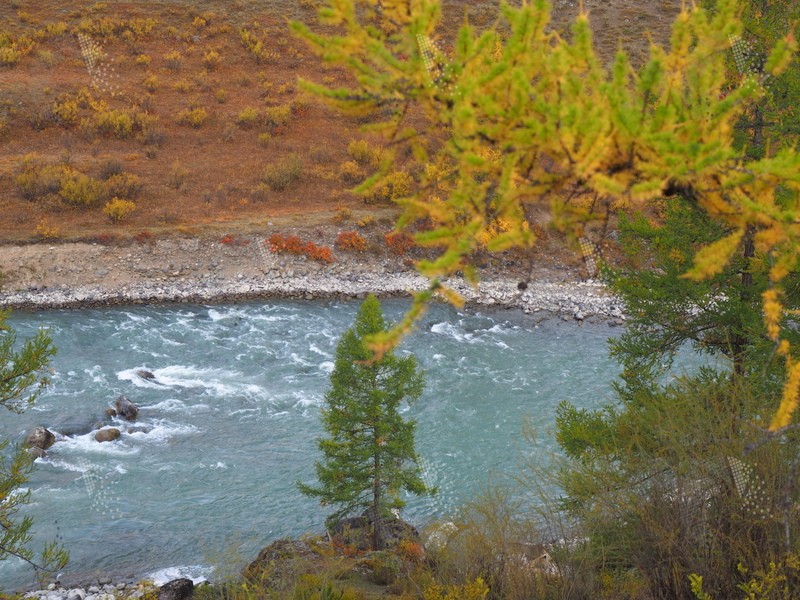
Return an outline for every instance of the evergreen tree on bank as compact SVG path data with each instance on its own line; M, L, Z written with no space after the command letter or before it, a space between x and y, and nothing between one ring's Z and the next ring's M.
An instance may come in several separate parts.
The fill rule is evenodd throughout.
M365 509L369 512L372 529L372 544L375 549L382 548L380 521L394 509L402 508L405 503L400 496L403 491L418 495L430 494L434 492L422 480L414 445L415 421L403 419L399 412L400 404L418 399L424 387L423 376L413 356L399 357L388 351L376 360L364 339L387 330L380 303L375 296L369 295L362 304L353 326L344 333L337 346L330 388L325 397L326 405L322 412L323 423L327 436L318 440L318 446L324 458L315 464L319 485L315 487L297 482L302 494L319 498L322 505L338 505L338 510L329 518L330 522Z
M33 457L22 448L9 453L9 439L0 439L0 561L15 557L31 565L36 571L53 572L65 567L69 554L57 543L50 543L45 546L39 562L35 562L33 552L29 546L32 540L30 530L33 520L28 516L18 519L19 510L30 501L30 491L23 490L33 467ZM40 388L48 383L46 372L55 350L50 339L44 331L40 331L19 347L13 330L5 324L9 312L0 311L0 405L14 413L21 413L26 406L31 406L38 395L36 387Z

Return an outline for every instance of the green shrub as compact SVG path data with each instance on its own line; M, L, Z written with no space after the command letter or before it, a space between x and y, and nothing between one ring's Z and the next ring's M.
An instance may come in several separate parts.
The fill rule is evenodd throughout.
M62 179L59 194L64 201L71 205L85 207L91 207L99 205L108 197L107 190L105 183L77 171L71 170Z
M128 111L112 109L107 109L96 112L93 117L93 124L96 131L101 134L108 136L112 136L118 139L127 139L133 136L134 130L134 116Z
M209 118L208 112L204 108L198 107L199 108L187 109L179 112L176 118L177 123L183 125L190 126L194 128L200 128Z
M295 154L291 154L277 162L267 166L265 170L263 178L265 183L274 191L283 191L299 179L302 173L302 162L299 156Z
M247 128L251 127L255 124L259 117L259 113L257 109L248 106L243 109L237 116L237 123L241 126Z
M177 71L181 69L183 62L183 57L178 51L174 51L169 53L164 56L165 64L167 68L172 71Z
M140 193L143 185L140 178L136 175L129 173L119 173L109 177L106 182L107 196L132 199L137 198Z
M217 68L221 61L221 57L219 53L214 50L211 50L203 55L203 63L205 67L209 70L213 70Z
M136 208L135 202L114 197L111 201L106 204L103 209L103 213L115 224L119 223L132 213Z
M348 146L348 153L360 166L369 165L374 167L378 167L380 153L380 149L373 146L365 140L352 140Z
M150 74L142 81L143 85L147 91L151 93L155 92L158 87L159 81L158 77L154 74Z
M286 125L289 121L291 116L291 105L287 104L271 107L266 107L264 110L264 118L267 125L274 127Z
M17 191L24 200L37 200L49 194L54 194L58 192L61 186L61 180L64 173L64 167L55 165L45 165L36 155L27 155L22 160L19 171L15 179L15 184Z
M346 161L339 166L339 175L343 182L352 185L362 182L366 175L363 169L354 161Z

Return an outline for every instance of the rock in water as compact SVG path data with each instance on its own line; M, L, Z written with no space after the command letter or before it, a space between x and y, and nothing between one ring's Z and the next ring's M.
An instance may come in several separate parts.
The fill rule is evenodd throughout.
M99 442L106 442L115 440L120 437L121 433L119 429L115 428L108 428L106 429L102 429L95 434L95 440Z
M108 407L105 411L106 416L110 418L117 416L117 411L113 408Z
M187 578L180 578L168 582L159 588L157 596L158 600L184 600L189 598L193 595L194 585L192 580Z
M155 375L151 372L146 370L137 370L136 375L145 380L151 381L156 379Z
M55 442L55 435L44 427L37 427L27 435L24 441L24 446L32 448L37 448L43 450L50 448Z
M115 402L115 408L118 416L130 421L135 420L138 414L139 408L124 395L119 396Z

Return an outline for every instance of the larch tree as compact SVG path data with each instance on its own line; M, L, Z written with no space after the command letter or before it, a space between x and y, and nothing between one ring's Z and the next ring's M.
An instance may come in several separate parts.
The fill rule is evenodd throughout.
M372 529L372 546L379 550L383 545L381 521L390 515L390 511L405 506L400 493L407 492L418 495L430 494L434 491L423 482L414 443L415 422L403 418L399 411L402 403L418 399L424 387L423 376L413 356L398 357L391 351L376 359L364 339L387 329L379 300L370 294L362 303L353 326L344 333L337 346L330 388L325 397L322 419L327 436L319 439L318 446L324 458L315 464L318 487L297 482L302 494L319 498L322 504L339 507L329 520L333 522L355 511L367 511Z
M435 45L441 10L437 0L330 0L319 12L320 21L335 32L322 34L299 22L291 26L326 62L345 66L356 85L334 89L304 80L301 85L346 113L369 117L368 129L386 136L382 168L357 189L365 193L390 181L408 150L413 158L414 191L398 201L404 210L397 227L423 220L431 226L414 237L419 244L439 249L435 259L419 262L418 269L432 281L397 328L373 340L378 351L391 347L436 294L458 303L458 296L446 287L446 278L460 272L474 282L477 274L469 260L483 238L490 252L531 248L535 241L533 217L540 207L548 207L556 226L574 235L604 207L607 211L646 206L659 199L681 195L725 228L728 233L698 251L683 276L695 280L715 276L749 244L768 266L768 285L761 296L766 331L786 371L781 403L770 426L776 430L788 424L800 398L800 363L788 338L782 334L793 317L784 307L782 281L795 269L800 248L800 156L792 145L775 147L761 155L751 156L736 142L738 126L765 96L760 77L745 73L732 84L730 74L731 41L743 33L736 0L716 0L712 11L686 3L674 24L668 50L652 43L648 61L635 70L622 50L607 70L594 53L588 12L581 11L567 37L549 28L550 6L546 0L523 1L517 8L502 2L500 24L480 32L465 21L448 56ZM777 78L791 66L798 46L791 30L766 49L762 74Z
M30 547L32 520L29 516L19 518L20 509L30 501L30 491L22 491L33 467L33 457L24 449L11 450L9 439L1 439L0 444L0 560L16 557L31 565L37 572L46 573L57 571L67 563L68 553L57 543L46 543L38 563ZM47 369L55 350L49 337L44 331L40 331L18 347L15 332L5 324L9 313L0 310L0 406L14 413L19 413L33 404L42 387L48 383Z

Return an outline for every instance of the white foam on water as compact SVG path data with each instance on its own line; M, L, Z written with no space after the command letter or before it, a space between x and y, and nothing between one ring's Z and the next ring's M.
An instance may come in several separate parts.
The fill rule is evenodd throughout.
M153 572L147 575L145 579L150 580L157 586L161 586L174 579L185 578L191 579L193 583L198 584L204 581L208 581L208 577L212 576L214 569L212 566L200 565L184 565L164 568Z
M310 344L309 350L322 356L327 357L331 357L330 353L324 351L319 348L316 344L312 343L313 344Z
M430 327L430 331L433 333L446 336L461 342L474 342L473 334L464 332L451 323L449 322L442 322L440 323L436 323Z
M327 374L331 374L333 371L335 366L334 362L330 361L325 361L321 363L320 362L319 369Z
M304 366L314 366L309 362L304 359L295 353L291 353L291 358L294 363L297 364Z
M190 410L185 403L178 399L170 398L153 405L145 406L140 406L140 410L167 412L186 412ZM191 410L197 407L192 405ZM207 405L197 405L200 406L207 407Z
M127 445L122 437L110 442L98 442L94 437L97 431L93 431L86 434L78 436L71 436L65 437L63 441L59 442L58 452L66 451L69 452L78 452L82 454L97 454L115 456L122 456L138 454L141 449Z
M123 437L139 442L154 443L152 444L163 445L176 436L188 435L200 431L197 427L190 425L180 425L167 421L155 421L151 429L144 431L134 431L129 433L123 432Z
M150 370L144 365L120 371L116 374L119 381L128 381L137 387L144 388L161 388L162 386L152 380L145 379L138 375L137 372L143 370Z
M83 474L95 468L86 461L82 461L78 464L72 463L62 460L54 459L50 457L46 457L44 458L37 458L35 462L39 462L51 466L55 468L73 472L77 472Z

